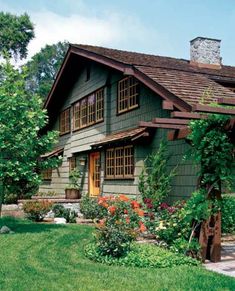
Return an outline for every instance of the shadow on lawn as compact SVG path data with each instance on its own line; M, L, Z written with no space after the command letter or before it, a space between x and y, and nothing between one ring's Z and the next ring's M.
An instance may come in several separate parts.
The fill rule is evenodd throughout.
M16 233L36 233L45 232L65 227L64 225L60 225L45 223L39 223L31 222L27 220L23 219L17 219L13 217L3 217L1 218L0 219L0 228L5 225L10 228L10 229Z

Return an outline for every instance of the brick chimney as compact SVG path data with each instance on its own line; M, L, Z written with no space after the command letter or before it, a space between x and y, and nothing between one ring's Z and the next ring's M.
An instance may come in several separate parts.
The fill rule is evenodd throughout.
M215 69L221 69L222 59L220 55L220 46L221 40L209 38L201 37L197 37L190 41L190 64L197 67Z

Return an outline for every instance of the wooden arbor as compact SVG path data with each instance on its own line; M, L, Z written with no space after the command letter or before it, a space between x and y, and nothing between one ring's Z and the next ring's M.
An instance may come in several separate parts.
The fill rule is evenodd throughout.
M155 118L150 122L144 122L142 121L138 124L141 126L153 128L160 128L171 129L168 133L168 140L186 139L190 131L188 126L191 120L202 119L206 119L208 116L208 114L219 114L235 116L235 100L231 98L222 98L218 100L218 104L225 105L229 105L229 107L215 107L207 105L203 105L197 104L192 107L192 112L185 112L173 111L173 105L168 104L167 109L165 103L163 107L165 109L172 110L171 118ZM200 227L199 240L201 247L202 260L205 261L207 258L213 262L217 262L221 260L221 214L220 212L215 215L211 216L208 220L203 222ZM235 145L235 118L230 118L229 122L225 126L225 130L229 131L232 145ZM212 191L213 191L217 199L221 199L221 189L214 189L213 185L209 185L208 196L207 198L210 199L210 195ZM200 176L199 179L200 182Z

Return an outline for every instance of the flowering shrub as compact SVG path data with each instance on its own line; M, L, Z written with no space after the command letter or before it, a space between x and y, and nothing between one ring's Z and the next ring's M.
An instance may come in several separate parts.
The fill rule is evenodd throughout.
M34 221L42 221L46 214L51 210L53 203L48 201L49 200L35 201L32 200L25 202L23 206L23 209L26 214L27 218Z
M85 196L83 196L80 203L80 210L84 217L84 218L89 219L100 219L104 218L107 214L107 209L99 204L97 203L97 199L95 198L90 197L87 195Z
M107 215L97 223L96 227L97 229L96 236L97 244L97 250L103 255L109 255L115 257L120 257L127 253L130 248L130 244L136 237L138 233L146 231L146 228L143 222L144 212L140 204L136 201L130 199L124 195L120 195L115 197L102 197L98 199L98 204L107 210Z
M191 198L185 202L183 201L172 206L170 206L166 203L162 203L159 208L159 219L155 228L156 236L165 242L170 246L172 250L183 253L188 254L194 257L199 257L199 246L198 242L194 237L199 228L202 221L207 219L211 214L212 211L218 211L215 204L212 208L210 200L205 200L206 193L202 190L198 190L192 194Z

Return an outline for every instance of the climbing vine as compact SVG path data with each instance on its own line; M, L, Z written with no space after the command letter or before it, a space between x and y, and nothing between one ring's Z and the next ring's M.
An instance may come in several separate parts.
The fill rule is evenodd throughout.
M199 187L207 190L209 197L214 198L221 190L222 186L229 187L232 181L232 172L234 155L233 152L234 147L232 127L230 123L231 116L214 114L205 119L195 120L190 123L190 127L191 133L188 137L192 146L191 154L195 163L199 165Z

